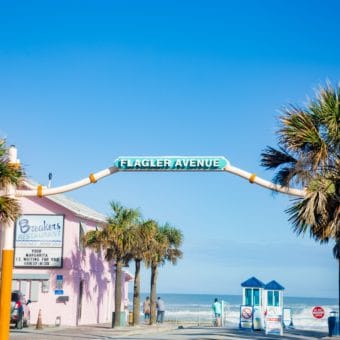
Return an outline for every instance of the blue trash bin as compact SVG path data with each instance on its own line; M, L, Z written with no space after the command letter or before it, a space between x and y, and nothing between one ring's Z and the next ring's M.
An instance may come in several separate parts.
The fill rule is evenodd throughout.
M334 336L339 335L339 322L337 312L333 311L330 314L329 318L328 316L328 336L330 337Z

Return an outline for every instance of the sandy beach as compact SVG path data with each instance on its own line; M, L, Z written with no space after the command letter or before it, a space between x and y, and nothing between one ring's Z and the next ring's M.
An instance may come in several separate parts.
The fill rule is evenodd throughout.
M258 339L335 339L340 337L334 337L330 338L326 332L311 331L294 329L286 331L283 336L271 335L265 335L264 332L240 330L236 328L227 328L187 326L182 326L167 323L153 326L143 325L132 327L116 328L112 329L109 324L93 325L89 325L77 327L46 327L42 330L37 330L33 327L21 330L11 330L11 335L10 339L23 339L27 340L52 339L64 340L81 339L160 339Z

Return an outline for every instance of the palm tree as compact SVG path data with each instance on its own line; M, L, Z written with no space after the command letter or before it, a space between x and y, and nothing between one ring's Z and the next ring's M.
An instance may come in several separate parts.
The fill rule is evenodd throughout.
M134 288L133 293L133 325L138 325L140 320L140 274L141 262L146 259L146 255L149 249L151 243L157 231L155 223L151 220L147 220L139 224L134 228L135 238L135 242L134 246L132 250L132 256L135 262Z
M156 321L156 298L157 286L158 266L164 265L166 261L170 261L172 264L176 264L178 259L182 257L183 253L179 248L181 246L183 237L182 233L180 230L170 226L169 224L159 227L156 221L152 221L158 229L150 245L149 250L146 255L146 265L151 268L150 297L151 312L150 319L150 325L154 324Z
M115 327L120 326L120 316L122 297L122 270L123 266L128 264L132 257L132 251L135 241L135 234L131 231L138 221L140 215L138 210L124 207L119 202L110 202L110 205L113 211L113 215L107 219L107 225L102 230L96 231L91 231L86 234L84 238L86 245L98 250L101 246L105 251L105 259L109 261L114 260L115 262L115 316L114 325Z
M24 176L22 168L16 166L10 163L8 157L8 149L5 140L0 139L0 189L4 189L8 184L12 184L19 185ZM15 220L20 215L21 211L20 204L16 199L9 197L5 194L6 195L0 196L0 221L3 226L10 222Z
M289 221L293 224L293 229L298 235L308 233L310 237L321 243L326 243L331 239L335 240L334 255L339 260L339 294L340 292L340 179L340 87L333 88L329 83L327 86L318 90L315 99L310 101L304 109L294 106L287 106L282 112L280 118L281 125L278 134L278 148L268 147L262 154L262 165L268 169L276 169L274 180L277 184L288 186L295 185L306 188L306 195L302 198L294 199L291 206L285 211L289 214Z

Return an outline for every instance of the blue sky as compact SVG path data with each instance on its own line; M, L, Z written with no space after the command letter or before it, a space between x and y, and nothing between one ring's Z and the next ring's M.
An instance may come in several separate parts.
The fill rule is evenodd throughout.
M224 155L234 165L268 179L274 175L260 167L260 154L266 145L275 145L278 111L288 103L303 105L327 79L336 84L340 79L340 27L338 21L340 6L337 1L104 1L29 1L0 1L0 136L17 146L20 158L29 177L44 184L48 182L48 173L53 172L53 186L69 183L112 165L119 155ZM289 197L271 193L229 173L120 173L68 195L103 213L110 213L109 201L116 200L129 207L140 208L145 218L155 218L161 223L168 222L182 230L184 235L184 257L177 266L167 265L160 269L159 292L237 294L241 293L240 283L253 275L266 282L275 279L286 287L286 295L337 297L337 264L331 253L332 244L320 246L308 237L297 237L292 231L284 211L289 205ZM149 286L149 272L143 271L142 291L147 291Z

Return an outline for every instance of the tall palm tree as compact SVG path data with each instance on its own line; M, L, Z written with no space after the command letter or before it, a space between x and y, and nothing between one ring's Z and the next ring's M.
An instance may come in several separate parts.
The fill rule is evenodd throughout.
M140 214L138 210L124 207L119 202L110 202L110 205L113 211L113 215L107 219L107 225L102 230L89 232L85 235L84 239L87 246L97 249L102 246L105 251L105 259L109 261L114 260L115 264L115 316L114 325L115 327L120 326L120 316L122 297L122 268L132 259L132 251L135 241L135 235L132 230L138 221Z
M134 246L132 250L132 256L135 262L134 288L133 291L133 325L138 325L140 320L140 274L141 262L146 259L146 255L149 249L151 243L157 231L155 223L151 220L147 220L139 224L134 228L135 238L135 242Z
M268 147L262 154L262 165L268 169L276 169L274 180L277 184L286 186L295 185L306 188L306 195L302 198L294 199L291 205L286 211L290 216L289 221L293 224L293 229L298 235L308 233L310 237L321 243L325 243L332 239L335 240L334 255L339 260L339 294L340 292L340 154L340 86L334 88L329 84L323 88L319 89L316 94L316 98L308 103L304 109L294 106L288 106L282 112L280 118L280 128L278 132L278 148Z
M176 264L178 259L182 257L183 253L179 248L181 246L183 237L182 233L180 230L170 226L169 224L159 227L157 223L158 222L154 222L158 228L158 230L151 244L148 252L146 255L146 262L147 266L151 268L150 297L151 312L150 317L150 325L154 324L156 321L156 298L157 286L158 266L164 265L166 261L170 261L172 264Z
M24 176L24 173L21 167L14 166L13 164L10 164L8 157L8 148L4 139L0 139L0 189L4 189L7 184L12 184L19 185ZM2 195L0 198L0 221L2 225L4 225L12 221L15 221L21 212L20 204L17 200L6 195Z

